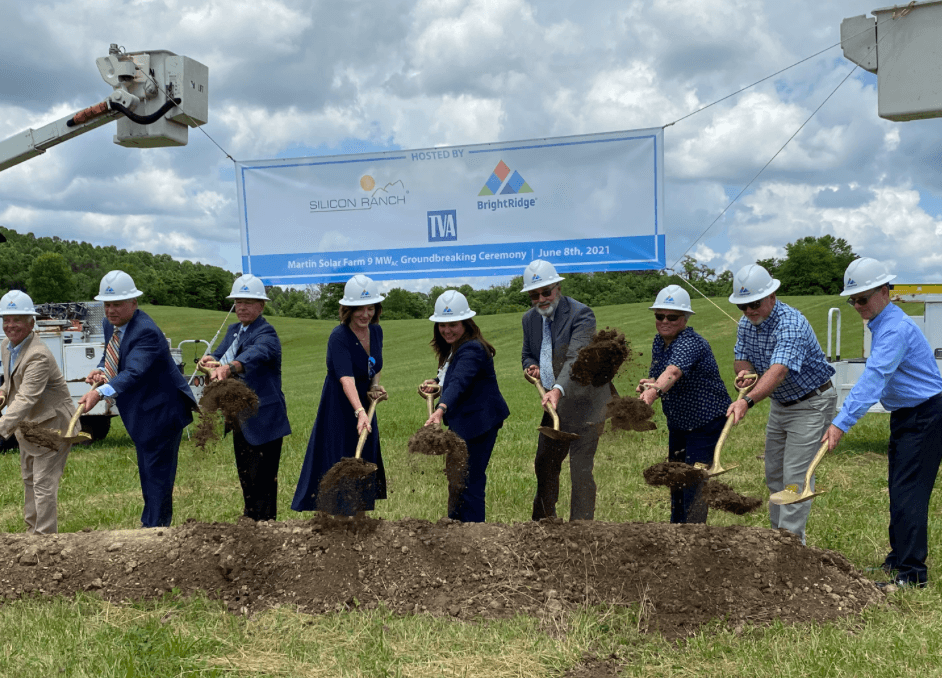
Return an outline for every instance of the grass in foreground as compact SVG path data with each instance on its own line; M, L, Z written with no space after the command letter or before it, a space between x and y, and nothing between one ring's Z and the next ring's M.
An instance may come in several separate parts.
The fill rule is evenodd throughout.
M174 599L121 607L83 596L75 600L26 600L0 606L1 676L505 676L561 676L584 656L616 654L625 663L624 676L828 675L833 676L942 675L942 603L938 584L927 590L895 594L889 606L837 624L731 630L714 627L678 646L638 633L638 610L587 610L550 625L524 618L498 622L462 623L420 616L399 618L381 610L312 617L278 609L249 620L230 616L214 601ZM414 393L417 384L436 370L428 345L432 324L425 321L384 322L386 367L382 378L391 398L377 408L391 494L374 515L392 520L408 516L437 521L446 511L441 459L409 458L405 442L425 420L424 402ZM809 544L839 551L862 569L880 564L887 548L886 415L868 415L820 465L817 483L828 493L816 499L809 523ZM479 317L485 336L498 348L497 376L512 413L500 434L488 475L488 521L527 521L535 486L532 465L539 411L535 388L520 377L520 316ZM73 450L60 493L60 530L135 528L139 523L141 500L133 446L117 420L106 442ZM286 439L282 462L279 515L284 519L305 517L289 508L325 376L325 341L335 323L273 318L284 346L284 383L294 434ZM610 521L667 521L669 510L666 491L645 486L640 471L665 457L667 431L658 407L658 430L644 435L620 432L604 436L597 455L598 519ZM241 495L228 439L202 452L186 441L182 446L175 498L175 524L187 519L234 521L242 512ZM760 403L731 435L724 452L724 465L741 465L721 479L745 494L765 497L761 455L768 404ZM654 322L644 304L598 308L599 327L618 326L642 355L615 382L624 395L647 370ZM225 317L224 313L154 307L146 309L176 344L184 338L212 337ZM724 376L731 375L735 323L701 300L691 324L711 342ZM21 531L22 489L17 455L0 456L0 530ZM786 299L805 313L825 343L827 308L842 305L838 297ZM942 548L939 528L942 505L937 493L930 510L930 570ZM768 525L765 512L745 516L711 513L711 525ZM861 328L845 318L842 340L843 357L861 354ZM565 468L559 514L568 517L568 473Z

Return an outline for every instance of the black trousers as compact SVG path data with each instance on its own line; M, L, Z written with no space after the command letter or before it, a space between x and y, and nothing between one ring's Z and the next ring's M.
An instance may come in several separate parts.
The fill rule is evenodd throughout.
M537 478L537 490L533 503L532 520L538 520L555 515L559 491L559 480L562 464L568 454L570 459L571 493L570 520L594 520L596 497L596 485L593 474L595 453L597 449L601 427L595 423L568 432L580 435L578 439L571 441L557 441L540 434L534 465ZM545 412L540 426L552 427L552 417Z
M278 473L282 448L283 438L279 438L257 446L249 445L241 431L235 430L233 436L235 459L244 499L244 515L256 521L277 519L277 505Z
M888 452L888 475L890 506L889 541L890 551L885 560L885 567L899 571L896 578L911 583L927 582L927 568L925 563L928 553L927 531L929 502L942 459L942 393L937 395L912 408L905 408L892 412L890 422L890 436Z
M723 415L698 428L688 431L669 429L669 442L668 461L692 464L700 462L710 465L713 459L715 448L726 421ZM670 494L671 506L670 523L706 523L708 515L708 505L703 497L703 488L707 481L703 481L694 486L678 490L672 489Z

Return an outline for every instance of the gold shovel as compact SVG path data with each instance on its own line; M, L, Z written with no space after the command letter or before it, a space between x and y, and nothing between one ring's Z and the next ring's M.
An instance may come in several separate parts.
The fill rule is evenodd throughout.
M73 415L67 428L64 432L60 429L49 429L53 434L61 438L63 442L76 443L91 441L93 437L88 433L75 431L78 421L84 409L84 405L79 405ZM89 393L96 388L93 386Z
M708 467L703 462L699 462L694 465L696 468L705 470L708 477L720 475L739 467L736 465L724 469L720 463L720 455L723 446L733 425L733 416L731 413L728 417L714 450L714 456L712 465ZM754 380L752 383L740 389L736 401L740 400L744 396L752 389L756 382ZM757 375L753 374L746 374L743 379L757 379Z
M538 427L538 431L549 438L560 441L570 441L580 438L577 434L566 432L560 430L559 418L554 408L551 403L547 403L545 410L551 415L553 422L553 427L542 426ZM525 378L536 386L541 398L545 395L546 391L538 378L531 376L528 372L524 371Z
M826 492L814 492L810 490L811 479L817 466L828 451L828 441L824 441L818 451L816 455L809 466L805 476L803 490L799 494L797 485L793 484L788 485L782 490L771 495L769 500L771 504L784 505L805 502Z

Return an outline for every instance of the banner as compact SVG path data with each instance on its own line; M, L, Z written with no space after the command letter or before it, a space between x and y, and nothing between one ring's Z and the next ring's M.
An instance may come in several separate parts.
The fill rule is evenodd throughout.
M358 272L379 280L519 275L533 259L548 259L561 273L665 268L663 216L663 129L641 130L525 141L337 156L237 162L236 177L242 236L243 272L256 274L268 284L343 282Z

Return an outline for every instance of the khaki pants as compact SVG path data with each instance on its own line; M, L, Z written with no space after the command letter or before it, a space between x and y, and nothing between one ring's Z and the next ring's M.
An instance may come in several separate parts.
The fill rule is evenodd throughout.
M57 497L59 485L71 447L71 443L63 443L58 450L50 450L32 444L25 440L17 433L20 451L21 471L25 492L24 517L29 533L38 534L57 534Z

